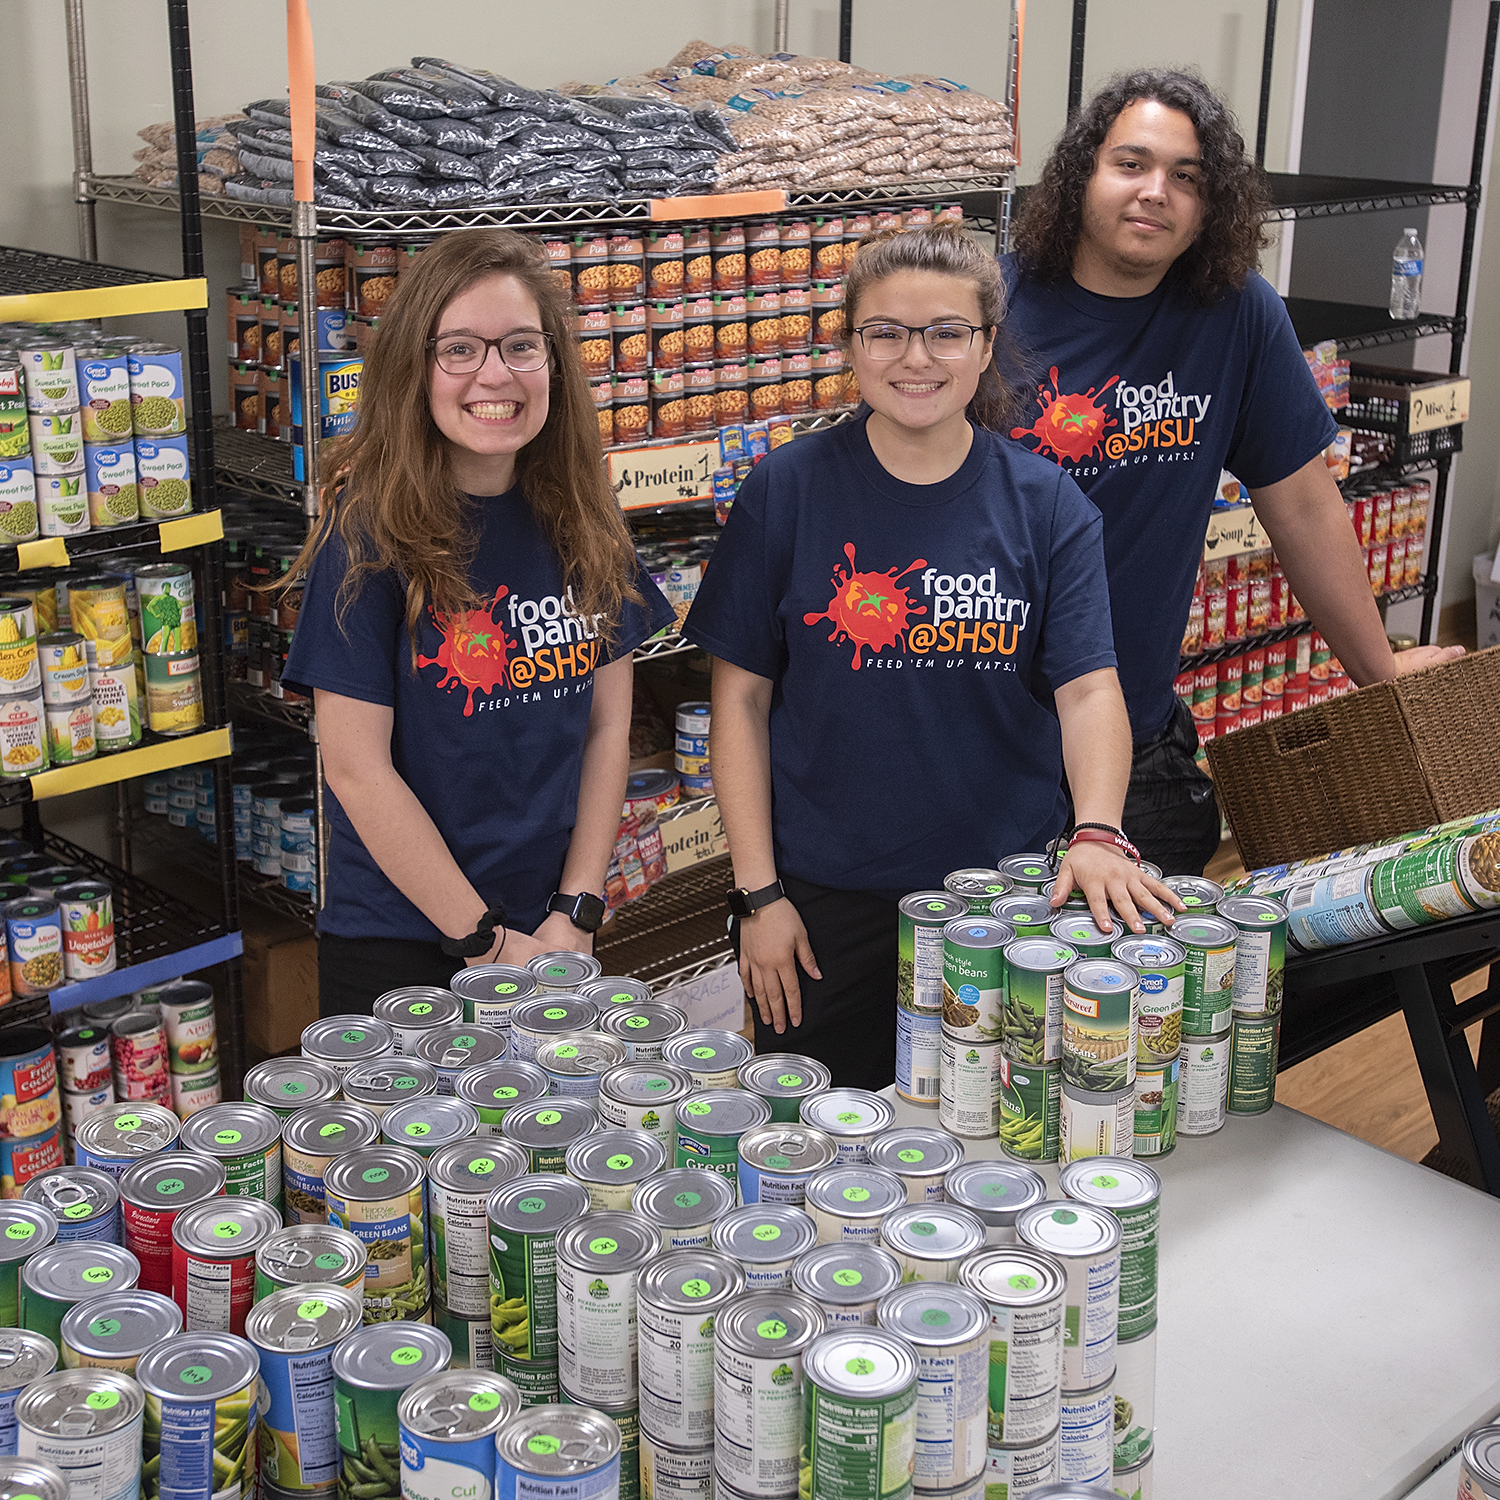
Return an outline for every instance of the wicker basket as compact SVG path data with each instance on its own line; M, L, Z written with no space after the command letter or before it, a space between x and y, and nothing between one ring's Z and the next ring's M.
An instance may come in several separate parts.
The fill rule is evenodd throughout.
M1220 799L1246 867L1251 869L1416 830L1438 821L1500 806L1500 646L1342 697L1209 742L1207 752Z

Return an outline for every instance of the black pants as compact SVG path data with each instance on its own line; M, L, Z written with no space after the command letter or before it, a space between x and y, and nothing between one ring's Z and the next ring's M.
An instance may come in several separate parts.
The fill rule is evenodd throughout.
M895 1011L898 917L896 901L874 893L826 888L783 874L783 886L803 921L823 979L814 980L798 967L803 1023L780 1034L761 1022L755 1003L756 1052L791 1052L811 1056L831 1069L833 1085L879 1090L895 1079ZM738 955L739 923L732 923L732 939Z
M394 939L360 939L321 934L318 940L319 1016L371 1014L374 1001L388 991L404 986L425 985L446 988L453 975L465 967L463 960L446 957L437 943Z
M1199 874L1220 845L1220 816L1212 781L1197 768L1193 758L1198 746L1196 727L1188 708L1178 700L1171 720L1161 735L1135 749L1123 816L1124 829L1146 859L1160 867L1164 874Z

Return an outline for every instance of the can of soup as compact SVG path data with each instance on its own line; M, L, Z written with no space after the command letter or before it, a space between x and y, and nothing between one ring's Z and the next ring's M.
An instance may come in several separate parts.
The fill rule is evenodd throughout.
M70 1500L133 1500L140 1487L145 1396L133 1377L113 1369L60 1370L33 1381L16 1401L17 1455L65 1473Z
M71 1307L61 1319L61 1353L64 1368L109 1368L132 1374L141 1355L151 1348L183 1332L183 1312L171 1298L140 1290L126 1290L91 1296Z
M489 1319L489 1252L486 1204L495 1187L527 1174L529 1165L526 1153L512 1142L489 1138L456 1141L436 1149L428 1159L429 1218L432 1242L432 1283L434 1300L442 1312L467 1320Z
M135 1163L120 1177L124 1244L141 1265L139 1283L144 1289L169 1295L172 1291L173 1224L180 1212L225 1193L226 1175L224 1164L209 1155L185 1149L161 1153Z
M573 1144L565 1155L566 1174L585 1188L589 1195L591 1213L606 1211L629 1212L639 1185L665 1168L668 1158L666 1148L659 1138L643 1131L623 1129L601 1129L593 1132Z
M414 1152L394 1146L370 1146L336 1157L323 1172L329 1222L350 1232L365 1245L367 1260L364 1288L365 1323L426 1321L429 1315L429 1288L426 1229L426 1175L424 1159Z
M723 1177L695 1169L665 1169L637 1187L632 1206L633 1211L657 1230L663 1252L708 1248L711 1243L713 1224L736 1205L735 1189Z
M1042 1203L1024 1211L1017 1220L1017 1242L1050 1256L1063 1265L1066 1276L1062 1389L1084 1391L1113 1372L1117 1338L1122 1231L1117 1220L1106 1210L1077 1201L1065 1204Z
M511 1109L535 1103L547 1094L547 1076L534 1064L511 1059L504 1060L464 1070L455 1085L455 1097L475 1109L478 1119L477 1134L482 1137L500 1138L503 1121Z
M282 1288L297 1289L332 1284L363 1293L369 1259L363 1242L347 1230L326 1223L293 1225L272 1236L256 1251L255 1298L257 1302Z
M243 1334L245 1316L254 1300L255 1252L281 1228L280 1216L270 1204L254 1199L239 1200L227 1198L199 1203L177 1215L172 1226L172 1296L182 1310L188 1330Z

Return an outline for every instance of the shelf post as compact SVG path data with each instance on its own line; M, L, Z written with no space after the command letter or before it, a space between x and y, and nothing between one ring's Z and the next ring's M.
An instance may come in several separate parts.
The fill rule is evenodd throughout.
M74 198L77 215L80 258L89 261L98 260L95 207L89 189L89 181L93 172L84 21L84 0L66 0L67 42L74 169Z
M1255 152L1255 164L1264 169L1274 51L1278 0L1266 0L1266 11Z
M788 51L789 22L789 12L790 0L775 0L773 19L773 52L784 53Z
M849 64L852 60L852 32L853 0L840 0L839 39L838 60Z
M1081 107L1083 92L1087 13L1087 0L1073 0L1070 61L1067 103L1067 118L1070 123Z
M292 206L292 231L297 253L300 392L303 465L302 506L310 530L318 512L319 454L321 431L316 304L316 274L315 253L317 230L315 203L296 200Z

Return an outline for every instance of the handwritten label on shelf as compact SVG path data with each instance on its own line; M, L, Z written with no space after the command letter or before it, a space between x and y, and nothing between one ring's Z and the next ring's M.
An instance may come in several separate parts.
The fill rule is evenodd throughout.
M1414 434L1465 423L1469 417L1470 383L1469 379L1457 379L1438 385L1415 388L1410 392L1408 432Z
M1248 505L1213 512L1208 526L1205 545L1207 556L1225 556L1263 548L1270 545L1269 539L1260 525L1255 510Z
M688 443L658 448L627 449L607 454L609 480L622 508L626 511L712 497L713 472L719 465L718 441Z

